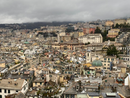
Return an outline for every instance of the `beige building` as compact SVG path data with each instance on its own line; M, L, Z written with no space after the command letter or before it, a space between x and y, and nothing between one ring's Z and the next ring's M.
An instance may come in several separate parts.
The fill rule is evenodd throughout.
M78 35L79 37L84 35L84 33L82 32L78 32Z
M99 54L92 53L91 51L87 51L86 54L86 63L92 63L92 66L98 69L110 70L110 63L111 61L113 65L117 64L117 60L116 56L103 56Z
M111 38L114 38L119 35L118 34L120 31L120 29L111 29L110 31L109 29L107 36Z
M82 36L78 38L79 42L84 43L89 43L87 42L92 43L102 43L103 41L102 35L100 34L89 34Z
M119 24L119 25L122 24L126 23L126 20L124 19L115 19L114 21L114 25Z
M40 87L44 86L44 81L45 83L44 79L38 78L36 78L33 83L33 87Z
M105 25L108 26L112 26L114 23L111 21L106 21Z
M117 61L116 56L106 56L102 58L101 59L103 66L104 71L105 70L109 70L110 68L110 62L112 62L112 64L117 64Z
M128 20L127 18L126 24L129 24L130 26L130 17Z
M5 67L5 61L1 61L0 63L0 67L6 68Z

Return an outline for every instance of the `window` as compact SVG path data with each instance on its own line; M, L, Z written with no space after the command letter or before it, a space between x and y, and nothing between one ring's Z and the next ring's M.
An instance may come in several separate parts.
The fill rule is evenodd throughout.
M103 59L106 60L106 58Z
M1 93L1 88L0 91Z
M6 93L6 89L5 88L4 93Z
M24 87L24 91L26 89L25 85Z
M66 98L69 98L69 96L70 95L66 94Z
M8 93L10 93L10 90L8 90Z
M106 64L103 65L106 66Z
M18 92L18 90L15 91Z
M110 59L113 61L114 61L114 59Z
M110 58L107 59L110 60Z
M42 82L40 82L40 85L42 85Z
M71 95L71 98L75 98L74 95Z
M37 85L37 83L34 84Z
M0 98L2 98L2 95L0 95Z

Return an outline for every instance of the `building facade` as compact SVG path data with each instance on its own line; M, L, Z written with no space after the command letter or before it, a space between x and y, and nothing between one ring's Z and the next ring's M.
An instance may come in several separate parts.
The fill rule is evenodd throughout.
M28 84L26 80L22 79L2 79L0 85L0 98L5 98L6 95L12 94L16 93L21 92L24 94L26 94L26 93L28 89Z
M114 38L117 36L118 36L118 34L120 31L120 29L112 29L108 31L107 37Z
M79 42L84 43L89 43L87 42L92 43L102 43L103 41L102 35L100 34L88 34L86 35L85 35L81 37L78 38Z

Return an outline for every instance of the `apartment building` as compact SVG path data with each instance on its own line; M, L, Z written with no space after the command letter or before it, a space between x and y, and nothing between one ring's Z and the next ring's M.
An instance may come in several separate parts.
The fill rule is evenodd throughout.
M120 31L120 29L112 29L108 31L107 37L114 38L117 36L118 36L118 34Z

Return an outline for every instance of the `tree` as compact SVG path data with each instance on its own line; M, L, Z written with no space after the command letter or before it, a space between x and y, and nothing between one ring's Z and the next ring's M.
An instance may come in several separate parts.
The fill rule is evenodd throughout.
M101 31L98 26L95 31L95 33L101 33Z
M119 24L117 23L115 27L115 28L119 28Z
M87 45L91 43L89 42L87 43L84 44Z
M116 55L118 58L118 51L114 45L112 45L108 47L107 51L107 55L111 56Z

